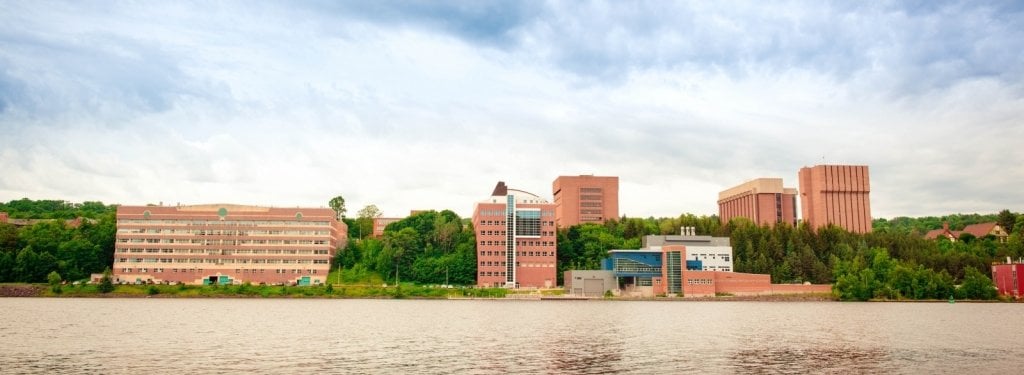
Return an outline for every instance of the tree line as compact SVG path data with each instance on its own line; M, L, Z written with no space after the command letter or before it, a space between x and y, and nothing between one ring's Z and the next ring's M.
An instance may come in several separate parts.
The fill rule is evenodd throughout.
M676 218L622 218L599 224L585 224L558 230L559 278L566 269L598 269L610 249L638 249L643 236L677 234L682 226L695 227L697 234L729 237L734 253L734 271L739 272L769 274L773 283L835 283L837 294L846 299L890 298L895 299L948 298L954 286L975 285L984 280L991 286L988 269L993 262L1024 257L1024 220L1017 220L1019 215L1006 210L997 215L955 215L965 220L950 225L955 230L976 222L998 221L1007 228L1014 228L1005 244L993 237L973 238L965 236L955 243L944 239L930 240L923 238L923 231L940 228L942 224L929 218L898 220L909 225L899 228L881 225L868 234L850 233L839 227L829 226L815 230L803 223L796 225L758 226L746 219L736 219L722 226L716 216L682 215ZM872 269L876 258L888 259L881 268ZM928 289L910 289L907 285L933 285ZM872 277L866 277L865 269L872 270ZM974 293L971 298L990 295ZM906 282L909 274L914 282ZM861 288L851 293L849 288ZM887 223L876 219L875 224ZM852 282L859 277L860 283ZM897 270L892 273L880 271Z
M116 206L96 202L74 203L50 200L34 201L23 199L0 204L0 211L8 213L12 218L33 219L44 219L29 225L20 227L9 223L0 223L0 282L47 282L54 271L64 280L78 280L87 279L91 273L99 273L112 264L116 229ZM83 216L94 220L83 221L78 227L69 227L64 220Z
M343 270L343 277L346 282L361 282L374 279L373 275L378 275L388 283L409 282L424 284L444 284L471 285L476 283L476 254L475 235L472 225L450 210L421 212L396 222L389 224L380 238L372 237L372 215L380 215L377 211L363 209L359 219L350 220L349 243L336 256L335 265ZM360 233L351 229L361 225L363 229Z

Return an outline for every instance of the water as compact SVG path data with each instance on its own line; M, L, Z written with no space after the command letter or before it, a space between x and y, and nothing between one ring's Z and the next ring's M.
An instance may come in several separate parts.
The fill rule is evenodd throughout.
M581 301L193 299L68 299L0 298L0 373L155 373L159 374L226 373L479 373L483 374L536 373L1020 373L1024 362L1024 304L914 303Z

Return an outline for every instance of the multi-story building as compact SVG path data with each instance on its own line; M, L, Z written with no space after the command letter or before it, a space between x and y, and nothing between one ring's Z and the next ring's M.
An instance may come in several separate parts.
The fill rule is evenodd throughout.
M682 227L682 235L647 235L642 238L642 245L644 249L658 251L667 246L685 246L690 257L686 258L690 265L699 267L695 270L734 272L733 259L733 250L730 244L730 238L726 237L699 236L695 234L695 227Z
M867 166L844 165L819 165L812 167L804 167L799 172L799 191L801 199L802 219L815 229L832 224L856 233L867 233L871 231L870 190L869 170Z
M621 295L637 296L671 295L689 297L714 296L721 293L736 295L758 295L812 293L826 294L831 292L831 285L779 284L771 284L770 275L732 272L717 272L703 269L702 260L696 259L690 246L680 245L666 245L656 249L624 250L610 250L609 257L603 261L603 268L611 272L618 281Z
M557 256L555 219L555 205L540 197L524 191L508 188L503 182L499 182L489 198L476 204L472 219L476 234L478 266L477 285L489 287L495 286L512 288L525 287L553 287L556 283L556 266Z
M795 227L797 221L796 206L797 190L792 188L784 188L782 178L759 178L728 189L719 193L718 203L720 221L724 224L737 217L747 218L757 225L766 225L773 226L779 223L787 223Z
M618 177L581 175L579 176L560 176L553 181L553 195L555 206L555 222L558 227L564 228L583 223L601 223L609 219L618 218L618 193L619 181Z
M119 282L136 283L140 282L202 284L260 283L310 285L324 283L330 270L330 261L337 248L344 246L347 239L347 226L329 208L280 208L219 204L168 207L162 206L120 206L117 210L117 227L113 273Z

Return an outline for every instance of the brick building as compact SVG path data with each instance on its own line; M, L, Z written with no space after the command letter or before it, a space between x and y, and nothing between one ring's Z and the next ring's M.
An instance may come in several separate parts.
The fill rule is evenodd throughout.
M999 295L1017 298L1021 298L1024 293L1024 264L1020 260L1013 262L1008 258L1006 263L992 265L992 279L998 291Z
M504 182L499 182L489 198L475 205L472 221L476 233L478 266L477 285L489 287L495 286L512 288L525 287L550 288L556 285L556 268L557 256L555 218L555 205L540 197L524 191L508 188Z
M601 223L609 219L618 218L619 213L618 202L619 177L608 176L578 175L580 176L560 176L553 181L552 188L555 207L555 222L558 227L564 228L583 223Z
M696 251L684 245L667 245L657 249L623 250L609 250L610 257L604 260L603 269L611 271L620 282L621 294L626 296L645 297L660 295L675 295L689 298L714 296L721 293L736 295L767 295L776 294L831 293L831 285L793 284L771 284L770 275L706 270L702 267L703 260L695 257Z
M797 189L791 188L784 188L782 178L758 178L720 192L718 201L720 221L724 224L737 217L747 218L757 225L766 225L773 226L779 223L787 223L795 227L797 221L796 206Z
M832 224L855 233L866 233L871 232L870 186L868 166L844 165L819 165L812 167L805 167L799 170L799 191L801 202L802 219L815 229Z
M234 284L248 282L254 283L310 285L324 283L330 270L330 261L338 247L344 246L347 240L347 226L336 219L335 213L330 208L277 208L237 205L215 204L171 207L157 206L119 206L116 213L117 225L113 274L121 282L160 282L195 284Z

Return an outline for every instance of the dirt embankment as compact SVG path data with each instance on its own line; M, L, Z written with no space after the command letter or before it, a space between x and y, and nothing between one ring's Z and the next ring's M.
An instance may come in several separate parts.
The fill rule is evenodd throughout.
M43 289L39 286L31 285L4 284L0 284L0 297L36 297L40 295Z

